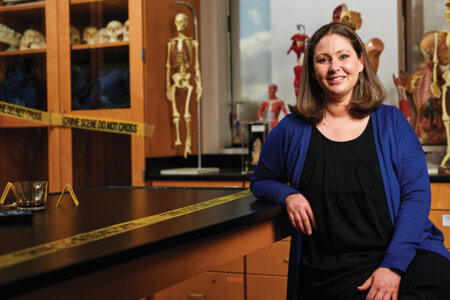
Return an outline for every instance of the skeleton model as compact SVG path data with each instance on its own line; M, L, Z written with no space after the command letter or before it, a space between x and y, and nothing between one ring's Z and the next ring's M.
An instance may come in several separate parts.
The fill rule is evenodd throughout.
M450 175L449 167L445 166L450 159L450 118L449 114L450 106L450 102L448 99L447 91L450 84L450 70L447 69L442 76L446 83L442 87L442 117L446 131L447 143L446 155L444 157L441 163L440 167L445 171L446 175ZM447 49L445 53L448 59L443 61L448 63L449 56L450 38L450 29L447 29L446 33L445 44ZM447 22L450 26L450 1L446 1L446 7L445 14ZM436 62L437 55L435 50L435 56L434 61ZM442 40L444 40L444 33L442 36ZM435 36L436 41L439 36ZM434 43L437 44L437 42Z
M450 85L450 70L446 70L443 75L444 81L445 79L445 83L442 87L442 103L443 117L442 117L446 130L447 141L447 145L446 154L443 159L440 166L444 169L446 167L446 163L450 160L450 117L449 115L450 105L448 106L446 102L447 98L447 92L448 88Z
M186 136L184 152L185 159L191 151L191 115L189 111L189 105L192 92L194 88L190 83L191 74L189 72L191 64L194 64L196 91L197 101L200 101L202 94L202 89L199 65L198 52L198 41L185 35L185 30L188 24L188 18L184 13L178 13L175 18L175 24L178 35L168 41L167 46L166 79L166 96L172 105L172 119L176 132L176 139L173 145L178 146L182 145L180 138L179 122L180 116L175 98L177 89L187 89L187 94L185 104L184 118L186 125ZM171 77L172 68L174 71Z
M413 101L417 114L415 124L415 130L422 144L444 144L446 139L445 128L441 113L441 92L437 82L440 77L439 71L440 71L439 65L447 66L448 60L448 49L445 43L444 34L434 31L425 34L421 40L419 46L424 58L424 62L423 66L420 70L409 76L407 87L407 92L411 93Z

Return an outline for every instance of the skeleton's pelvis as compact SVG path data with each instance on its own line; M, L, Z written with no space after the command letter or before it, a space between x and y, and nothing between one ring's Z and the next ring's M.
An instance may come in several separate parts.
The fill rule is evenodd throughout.
M174 85L178 88L186 88L190 86L190 83L189 83L191 75L190 73L183 73L179 72L181 73L176 73L172 75L172 79L174 83Z

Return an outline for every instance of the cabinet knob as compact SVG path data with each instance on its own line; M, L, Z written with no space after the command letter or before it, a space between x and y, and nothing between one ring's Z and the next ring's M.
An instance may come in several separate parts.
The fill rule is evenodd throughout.
M288 263L289 263L289 258L285 258L283 261L283 262Z

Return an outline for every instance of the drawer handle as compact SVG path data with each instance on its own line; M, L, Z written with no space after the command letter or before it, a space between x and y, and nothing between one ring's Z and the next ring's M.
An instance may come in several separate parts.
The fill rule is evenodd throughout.
M190 298L206 298L206 295L204 294L197 294L193 293L189 293L186 295Z
M289 263L289 258L285 258L283 261L283 262L288 263Z

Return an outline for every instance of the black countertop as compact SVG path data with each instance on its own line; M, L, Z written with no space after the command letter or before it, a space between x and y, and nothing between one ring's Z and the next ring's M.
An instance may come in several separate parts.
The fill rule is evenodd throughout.
M258 223L285 214L280 206L258 202L252 195L246 195L238 199L147 226L61 250L54 253L36 257L27 261L4 267L5 256L20 250L70 238L76 235L141 218L156 215L182 207L241 192L244 189L187 189L110 187L76 191L80 205L75 208L69 199L63 199L61 208L56 206L59 195L49 195L46 210L33 213L33 224L13 224L0 226L0 294L3 298L50 285L138 258L156 253L241 226Z

